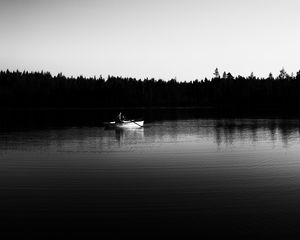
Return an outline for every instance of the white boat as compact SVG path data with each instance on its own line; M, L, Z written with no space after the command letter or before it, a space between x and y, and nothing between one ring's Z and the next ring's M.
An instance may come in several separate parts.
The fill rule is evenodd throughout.
M106 127L115 128L131 128L129 129L135 128L139 128L143 127L144 123L144 121L124 120L126 121L118 122L110 122L105 124Z

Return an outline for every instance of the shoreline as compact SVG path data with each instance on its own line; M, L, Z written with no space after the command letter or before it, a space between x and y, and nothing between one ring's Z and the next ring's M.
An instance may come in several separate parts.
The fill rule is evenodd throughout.
M53 107L45 108L34 108L30 107L22 108L0 108L0 111L35 111L54 110L183 110L187 109L185 110L210 109L218 109L215 107L207 106L205 107L94 107L90 108L80 107L69 107L57 108Z

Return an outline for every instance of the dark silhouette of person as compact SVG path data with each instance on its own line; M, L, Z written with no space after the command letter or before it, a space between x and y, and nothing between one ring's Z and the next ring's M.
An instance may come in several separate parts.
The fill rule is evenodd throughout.
M116 120L117 123L120 123L124 121L125 119L124 115L120 112L117 117Z

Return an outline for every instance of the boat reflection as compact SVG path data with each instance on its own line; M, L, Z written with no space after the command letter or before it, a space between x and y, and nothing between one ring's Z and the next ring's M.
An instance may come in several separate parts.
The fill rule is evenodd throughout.
M116 139L119 143L120 144L126 143L127 144L129 143L134 144L134 142L139 142L143 140L144 140L144 128L128 129L117 128L116 130L115 128L115 135Z

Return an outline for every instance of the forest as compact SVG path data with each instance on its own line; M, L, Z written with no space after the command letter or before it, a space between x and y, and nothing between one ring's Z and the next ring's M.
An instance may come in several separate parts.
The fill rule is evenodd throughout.
M248 77L238 76L234 77L231 73L224 72L221 77L217 68L212 79L208 79L180 82L173 79L166 81L159 79L139 79L114 76L108 76L105 80L101 75L100 77L88 78L82 76L76 77L66 77L60 74L53 76L48 72L30 72L10 71L8 70L0 72L0 108L4 109L47 108L125 108L188 107L240 108L245 109L283 108L296 109L300 100L300 71L295 75L289 75L283 68L279 73L279 75L275 77L270 73L267 78L258 78L252 73Z

